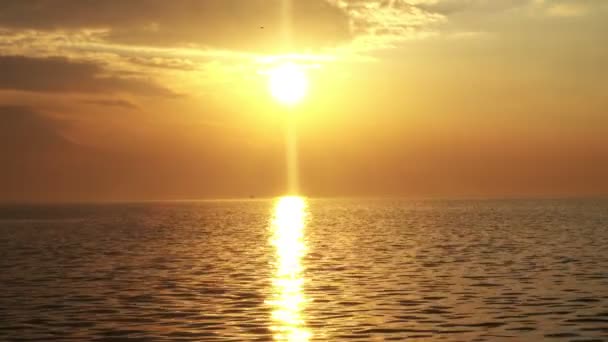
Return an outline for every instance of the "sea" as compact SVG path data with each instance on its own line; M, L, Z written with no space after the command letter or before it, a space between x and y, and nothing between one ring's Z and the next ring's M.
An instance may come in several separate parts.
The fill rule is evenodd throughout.
M89 204L0 205L0 341L450 341L608 341L608 199L486 200L319 199L284 197L271 199Z

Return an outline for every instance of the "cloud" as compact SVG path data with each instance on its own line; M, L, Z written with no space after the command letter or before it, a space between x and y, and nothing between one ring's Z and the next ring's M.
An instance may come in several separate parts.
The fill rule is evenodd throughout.
M136 109L140 108L136 105L128 101L120 99L101 99L97 100L86 100L82 102L84 103L94 105L103 106L114 107L118 107L126 109Z
M434 1L431 0L427 1L423 1L419 6L429 11L440 13L444 15L450 15L455 13L468 11L469 12L501 12L512 9L529 5L535 3L535 0L502 0L498 1L494 0L436 0Z
M558 3L550 5L546 10L546 12L549 16L558 17L577 17L582 16L588 13L590 9L586 4L576 3Z
M442 14L430 11L425 9L414 1L396 0L328 0L336 6L344 10L350 18L350 26L353 37L353 44L356 49L370 50L388 48L401 41L434 35L434 25L444 22L446 18Z
M605 0L350 0L116 0L2 0L0 4L0 46L16 53L27 54L33 50L60 53L68 48L73 52L75 45L85 51L102 51L135 57L147 52L146 60L132 59L133 63L143 62L153 67L189 68L191 63L182 56L188 51L166 55L168 49L185 48L201 51L244 52L259 54L277 54L327 50L335 48L355 52L382 49L396 46L402 41L435 36L444 32L452 34L459 29L451 26L453 16L463 13L472 14L474 24L487 14L495 14L524 9L520 14L527 13L555 16L575 16L608 8ZM484 31L484 27L468 27L466 31ZM143 52L147 48L163 48L165 52L159 50ZM45 47L34 43L45 40ZM15 52L17 46L26 51ZM61 46L61 49L52 50L53 46Z
M536 0L535 3L537 7L541 9L546 16L555 17L581 17L596 14L605 14L608 9L608 3L604 0L554 0L550 1L546 0Z
M349 38L348 17L344 12L322 0L292 0L289 9L283 5L291 2L280 0L212 0L208 1L188 0L167 1L163 0L108 0L102 1L80 0L33 0L25 2L18 0L8 0L0 2L0 27L39 30L68 30L101 29L106 30L104 37L105 41L151 46L193 46L262 51L277 51L287 25L292 34L292 44L289 48L302 49L317 48L338 43Z
M151 96L176 96L173 92L145 79L130 77L120 77L111 74L100 65L92 62L76 61L61 57L49 57L41 58L21 56L0 56L0 90L14 90L38 92L94 93L128 93Z
M370 50L389 47L400 41L425 37L436 33L435 25L445 21L444 15L427 6L436 3L431 0L211 0L204 1L194 0L132 0L128 1L116 0L95 1L89 0L6 0L0 3L0 26L7 30L26 32L42 37L51 32L61 32L61 36L52 38L56 43L63 44L66 36L74 37L68 40L81 45L96 43L147 47L211 49L271 54L293 53L325 50L338 47L357 50ZM7 42L13 34L4 35Z
M186 71L191 71L197 69L197 64L191 59L183 57L180 58L176 57L147 57L137 56L135 57L128 57L127 60L131 63L142 66L146 67L166 69L170 69Z

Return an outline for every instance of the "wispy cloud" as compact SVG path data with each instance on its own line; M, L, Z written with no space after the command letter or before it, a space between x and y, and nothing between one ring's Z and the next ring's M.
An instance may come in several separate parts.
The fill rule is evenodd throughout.
M588 5L583 3L578 2L576 3L560 3L548 5L546 8L546 12L549 16L562 17L577 17L585 15L591 10Z
M131 102L121 99L89 99L91 100L86 100L82 101L83 103L101 106L112 107L117 107L127 109L138 109L139 107Z
M351 45L356 51L383 49L393 47L400 42L407 40L422 38L435 35L437 31L436 25L445 21L446 17L440 13L432 12L423 8L415 1L392 0L388 1L382 0L328 0L346 12L350 19L350 27L353 38Z

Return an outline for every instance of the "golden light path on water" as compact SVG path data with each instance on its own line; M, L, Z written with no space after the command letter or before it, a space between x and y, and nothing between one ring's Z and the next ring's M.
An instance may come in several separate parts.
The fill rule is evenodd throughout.
M306 246L304 238L304 231L306 220L306 202L304 198L295 196L280 197L275 205L272 223L273 235L270 241L275 249L275 265L272 297L267 301L272 307L272 315L274 338L278 341L301 342L310 340L311 332L307 329L303 310L306 303L306 299L303 290L304 279L303 274L302 258L306 253Z

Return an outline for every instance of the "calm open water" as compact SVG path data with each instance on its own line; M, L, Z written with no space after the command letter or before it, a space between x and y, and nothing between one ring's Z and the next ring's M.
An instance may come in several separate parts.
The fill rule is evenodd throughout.
M0 340L153 341L157 340L236 341L436 341L608 341L608 200L487 201L308 200L287 198L277 201L236 201L59 206L4 206L0 208Z

